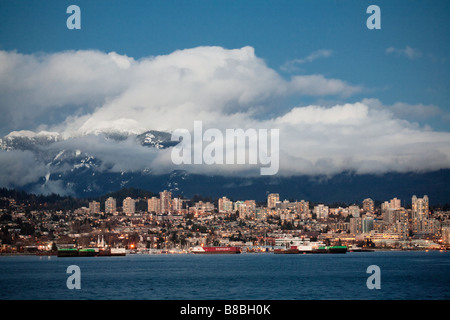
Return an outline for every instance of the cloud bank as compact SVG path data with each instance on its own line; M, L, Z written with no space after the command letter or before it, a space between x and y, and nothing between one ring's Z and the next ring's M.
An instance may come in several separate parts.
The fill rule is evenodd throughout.
M321 174L331 175L347 170L363 173L426 171L450 167L450 133L433 131L415 124L414 119L430 111L439 115L440 110L438 106L410 105L400 102L390 106L372 98L329 106L318 105L292 106L283 104L292 97L335 97L347 99L363 92L364 87L319 74L295 75L286 80L256 55L253 48L229 49L218 47L198 47L191 49L181 50L165 55L135 59L122 54L93 51L73 51L26 55L15 52L0 51L0 102L2 135L21 130L58 132L65 139L50 147L67 149L80 148L108 164L99 169L116 172L149 169L161 173L180 168L173 165L170 159L170 149L150 150L129 139L118 142L98 138L98 133L121 132L139 134L149 130L171 131L181 128L192 130L194 121L201 120L205 128L230 129L280 129L280 175ZM26 171L21 175L16 167L22 165L32 167L30 154L0 152L0 162L3 168L0 184L26 183L45 172L45 165L36 163L36 172ZM244 165L193 165L181 168L196 173L243 174L260 171ZM305 58L305 62L331 55L331 51L322 51ZM17 162L11 161L15 157L20 158Z

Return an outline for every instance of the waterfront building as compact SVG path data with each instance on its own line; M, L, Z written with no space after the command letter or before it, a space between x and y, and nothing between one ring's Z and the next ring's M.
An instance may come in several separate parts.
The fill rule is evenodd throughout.
M394 245L398 243L399 241L403 240L403 236L401 233L391 232L382 232L384 233L371 232L370 239L375 243L377 247L381 245Z
M442 243L445 245L450 246L450 226L444 226L446 227L442 227Z
M374 226L374 221L373 217L364 217L366 218L362 218L361 225L361 232L364 233L368 233L373 230Z
M360 234L362 231L362 218L358 217L352 217L354 218L350 218L350 233L355 234Z
M439 220L438 219L430 218L424 218L420 219L414 219L412 223L412 229L413 233L421 233L432 234L437 235L439 232L441 228L441 224Z

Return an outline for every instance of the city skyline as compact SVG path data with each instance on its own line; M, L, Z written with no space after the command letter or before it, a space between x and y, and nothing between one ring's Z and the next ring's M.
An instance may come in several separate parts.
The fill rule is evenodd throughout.
M372 198L366 198L359 202L347 204L347 209L341 207L346 205L342 202L335 204L324 204L324 202L311 202L312 207L310 207L310 201L306 200L290 199L280 200L280 195L276 193L267 194L266 206L263 201L258 202L254 200L231 200L225 196L218 198L207 201L200 200L194 203L194 207L189 207L187 203L193 203L192 199L179 196L172 197L172 192L166 190L159 192L159 197L154 196L135 199L129 196L124 199L122 207L117 207L115 197L108 197L104 202L104 213L116 214L122 212L127 215L131 215L136 213L135 204L140 201L146 202L147 206L146 212L160 214L185 214L190 212L189 210L195 208L196 212L204 213L208 212L213 213L231 213L243 210L244 213L255 213L257 208L264 208L268 210L290 210L294 207L296 211L304 212L311 211L320 219L326 219L331 209L346 210L346 214L359 218L361 213L374 215L375 211L382 212L390 210L409 210L413 219L423 219L428 216L430 208L429 197L424 194L422 198L412 195L410 203L396 198L391 199L383 202L378 200L378 205ZM91 214L100 213L100 202L93 200L89 202L89 211ZM115 210L110 210L112 203ZM195 197L202 197L198 195Z
M92 246L99 243L100 235L105 246L122 245L132 249L159 248L165 242L165 246L177 246L177 238L192 247L199 244L206 245L221 245L251 247L267 244L268 236L273 247L277 241L301 241L300 238L311 237L327 242L350 247L358 243L380 249L388 247L413 248L439 248L443 245L450 245L450 237L449 212L438 208L430 209L428 196L411 195L412 206L408 206L395 198L377 204L370 198L366 198L359 204L345 204L326 205L322 203L312 203L307 200L280 200L280 194L267 194L267 201L258 203L254 200L239 200L233 201L224 196L212 202L202 200L173 198L170 192L163 190L156 196L134 198L125 195L121 206L111 209L117 203L117 199L111 196L105 198L103 210L99 201L93 200L89 201L88 206L69 209L62 207L47 209L27 209L21 203L24 199L17 201L10 197L2 197L2 223L12 227L11 219L27 221L27 229L1 229L3 250L11 250L10 244L13 239L26 248L21 250L29 250L39 248L44 251L58 243L62 247L73 245L73 241ZM144 206L135 206L140 202L145 202Z

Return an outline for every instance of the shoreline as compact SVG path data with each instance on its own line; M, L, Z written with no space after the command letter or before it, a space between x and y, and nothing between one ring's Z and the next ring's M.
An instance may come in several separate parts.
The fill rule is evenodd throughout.
M417 249L399 249L395 248L389 249L384 248L382 249L370 248L374 251L352 251L348 250L347 253L363 253L386 252L434 252L432 251L441 252L448 252L450 249L427 249L423 248ZM57 252L27 253L6 253L2 252L4 253L0 253L0 257L13 256L46 256L48 257L53 256L57 257ZM163 252L158 253L138 252L134 252L132 253L127 253L127 256L133 255L140 255L138 256L145 255L191 255L195 253L190 252L179 252L175 253ZM244 251L240 254L273 254L273 251L267 252L244 252Z

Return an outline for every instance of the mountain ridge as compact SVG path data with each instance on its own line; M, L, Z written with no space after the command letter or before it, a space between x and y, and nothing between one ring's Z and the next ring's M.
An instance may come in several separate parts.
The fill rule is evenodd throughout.
M195 174L181 170L177 170L162 174L155 174L151 167L138 170L110 170L114 166L115 157L111 157L111 162L102 161L84 149L84 143L61 144L61 138L54 133L42 134L19 131L4 137L1 142L1 148L5 151L29 151L42 166L32 181L21 185L7 186L38 194L49 194L53 193L84 198L95 197L126 188L138 188L158 192L169 189L173 194L188 197L196 195L215 197L227 196L236 200L249 199L264 201L268 193L280 193L280 198L330 203L339 202L357 203L366 198L383 201L397 197L407 204L414 194L418 196L428 194L431 203L450 203L450 169L418 173L410 172L406 173L390 172L382 174L357 174L353 172L342 172L329 177L323 176L297 175L288 177L282 176L255 176L251 177L202 174ZM116 143L122 143L130 140L140 148L149 148L157 152L175 146L178 141L171 141L171 134L166 132L151 130L138 134L101 134L95 139L103 139L116 148ZM133 154L128 157L132 160ZM23 156L29 157L29 153Z

